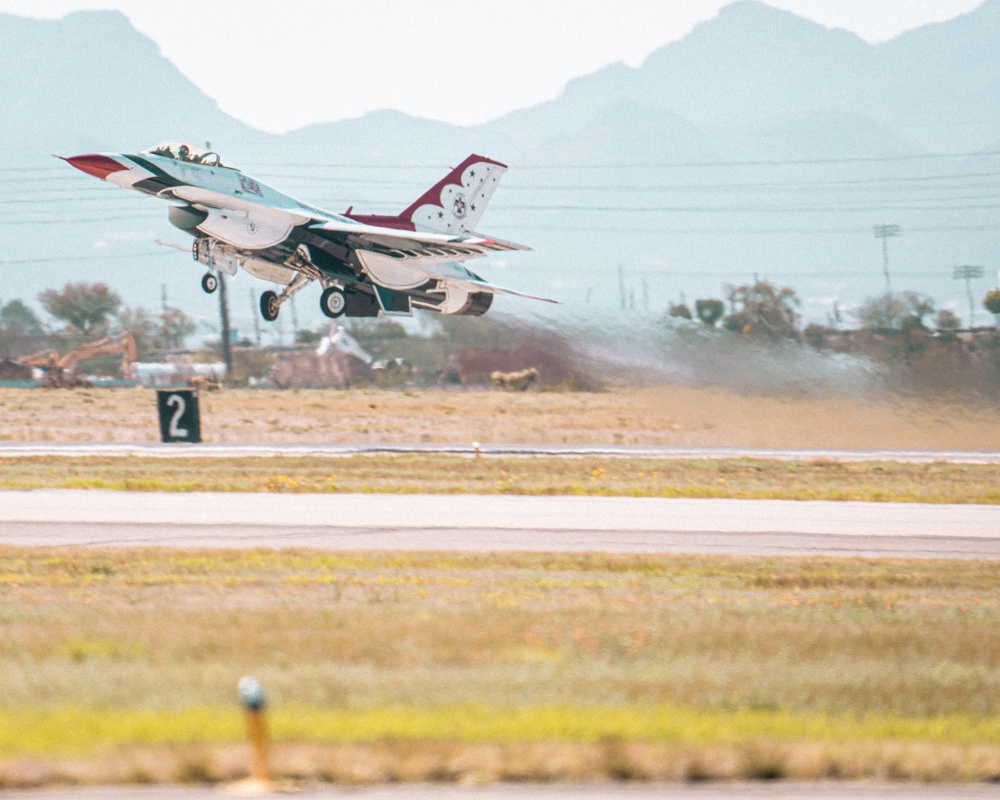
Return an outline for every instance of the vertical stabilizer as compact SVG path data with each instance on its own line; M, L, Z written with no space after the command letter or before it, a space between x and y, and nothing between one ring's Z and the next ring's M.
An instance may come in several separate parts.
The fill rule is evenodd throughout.
M507 166L501 163L479 155L471 155L437 184L429 190L401 214L402 218L410 222L417 228L440 233L456 234L473 233Z

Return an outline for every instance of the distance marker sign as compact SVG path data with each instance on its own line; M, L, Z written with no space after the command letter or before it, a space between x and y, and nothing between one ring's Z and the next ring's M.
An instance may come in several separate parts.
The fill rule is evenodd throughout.
M189 389L177 389L175 390L157 390L157 399L161 437L164 443L181 442L200 443L200 423L197 391Z

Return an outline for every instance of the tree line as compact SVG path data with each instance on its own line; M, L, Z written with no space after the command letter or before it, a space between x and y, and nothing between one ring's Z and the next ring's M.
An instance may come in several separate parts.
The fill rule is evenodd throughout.
M753 283L733 287L729 296L730 313L726 314L726 302L718 298L699 299L695 301L693 309L683 302L669 305L668 317L700 321L710 328L717 328L720 321L723 329L758 338L781 338L810 342L820 333L828 333L839 329L813 323L802 327L802 319L797 310L801 303L794 289L787 287L778 287L768 281L757 279ZM937 309L934 299L919 292L905 291L899 293L888 292L865 301L856 312L860 329L876 330L885 333L914 329L929 332L958 331L962 326L961 319L950 309ZM1000 288L987 293L982 301L983 308L1000 317Z
M48 314L62 325L46 326L30 307L20 300L14 299L0 305L0 357L15 358L47 349L55 349L62 353L73 349L83 343L130 330L135 338L140 360L145 360L153 352L181 349L196 329L195 321L175 307L166 307L157 315L145 309L124 306L121 297L104 283L81 283L69 283L61 289L47 289L39 294L38 301Z
M982 306L997 317L998 327L965 330L959 317L948 308L938 309L934 299L916 291L888 292L868 299L856 310L857 328L845 329L838 325L804 324L798 309L801 302L793 289L757 279L753 283L733 287L726 302L719 298L698 299L692 308L683 303L672 304L667 313L668 318L700 321L706 328L725 331L762 343L795 342L823 352L858 355L897 369L895 374L919 390L960 390L984 388L994 391L1000 384L1000 288L988 292L982 300Z
M837 325L805 324L799 310L801 303L794 289L758 279L732 288L726 299L706 298L696 300L691 307L684 303L670 305L667 319L688 320L702 328L764 344L794 343L828 353L859 355L890 366L903 366L902 374L924 388L979 385L1000 388L1000 332L995 328L962 331L960 318L948 309L937 309L934 299L917 292L886 293L866 300L856 311L858 326L848 331ZM47 289L38 295L39 304L59 325L45 325L21 299L0 304L0 357L16 358L52 348L63 354L84 343L129 330L136 340L139 360L154 360L168 352L183 349L197 328L195 322L178 308L164 307L160 313L124 306L121 297L104 283L69 283L61 289ZM401 348L400 341L408 338L402 327L388 319L369 330L364 326L350 326L365 348L378 357ZM452 347L483 347L483 320L476 321L474 328L463 333L462 320L442 319L444 337ZM1000 316L1000 288L982 298L983 308ZM320 332L298 331L297 343L311 346L322 336ZM244 346L240 358L250 358L258 351ZM267 365L262 363L246 374L261 374Z

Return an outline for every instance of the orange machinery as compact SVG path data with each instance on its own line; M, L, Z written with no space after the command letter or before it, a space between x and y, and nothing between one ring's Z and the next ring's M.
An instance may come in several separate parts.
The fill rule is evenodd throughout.
M44 351L18 359L19 363L45 370L43 385L53 387L66 387L79 386L81 382L77 375L76 367L81 362L102 355L114 353L122 353L122 373L127 380L133 377L133 364L137 359L137 349L135 339L130 331L119 335L84 344L60 357L59 353L55 350Z

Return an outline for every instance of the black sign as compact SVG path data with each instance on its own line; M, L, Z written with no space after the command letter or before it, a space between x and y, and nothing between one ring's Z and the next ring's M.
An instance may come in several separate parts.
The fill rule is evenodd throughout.
M157 398L162 442L200 442L200 423L197 391L189 389L177 389L175 390L157 390Z

